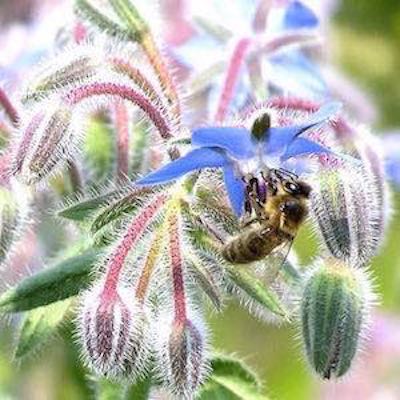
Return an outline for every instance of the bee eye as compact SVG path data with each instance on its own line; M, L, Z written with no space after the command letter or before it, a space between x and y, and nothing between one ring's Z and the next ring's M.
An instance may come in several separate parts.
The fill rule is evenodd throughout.
M292 182L287 182L285 185L285 189L290 192L293 193L294 193L298 192L299 188L300 187L296 184Z

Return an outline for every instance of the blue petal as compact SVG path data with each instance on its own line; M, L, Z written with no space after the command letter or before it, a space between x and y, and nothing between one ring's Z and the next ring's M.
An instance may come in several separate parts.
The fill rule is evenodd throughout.
M331 150L315 142L305 138L298 138L292 142L288 147L282 156L280 158L282 162L292 157L310 154L323 154L332 153Z
M230 163L224 167L224 179L226 188L231 205L233 209L237 216L241 216L244 210L245 194L245 187L243 182L241 178L236 176L232 165Z
M314 12L300 1L293 1L288 7L285 14L284 19L284 27L287 29L294 29L313 28L318 25L318 19Z
M328 88L316 64L312 63L304 54L297 50L290 49L290 51L281 52L269 58L270 68L268 74L270 84L283 92L302 97L311 97L317 99L326 99L328 95Z
M174 161L173 161L156 171L151 173L137 181L136 184L142 185L159 184L171 181L180 177L191 171L209 167L223 167L227 162L226 157L219 151L207 148L203 148L199 149L195 149L184 156Z
M331 117L339 111L341 107L341 103L335 102L330 102L320 107L319 112L314 113L308 121L303 124L299 125L283 127L273 127L269 129L269 140L265 144L264 150L266 154L271 154L282 150L286 146L290 144L295 138L307 130L315 126L325 122Z
M192 145L203 147L216 147L225 150L230 155L235 158L243 159L244 158L249 158L254 156L254 146L251 140L250 133L245 128L223 127L210 127L208 128L200 128L193 131L192 138Z

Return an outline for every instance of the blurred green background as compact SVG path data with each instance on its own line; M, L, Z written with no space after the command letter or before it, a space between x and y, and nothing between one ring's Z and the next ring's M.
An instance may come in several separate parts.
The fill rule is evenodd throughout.
M334 51L333 61L359 85L372 96L380 112L376 128L380 130L400 127L400 80L398 76L400 69L400 0L346 0L340 6L330 33ZM267 326L254 319L243 310L232 303L223 314L212 314L209 318L215 346L222 350L239 355L261 375L270 398L280 400L306 400L319 398L320 382L313 378L302 356L295 328ZM77 362L71 362L71 358L77 358L74 348L66 348L61 339L55 339L38 355L21 366L11 364L13 334L7 323L2 323L0 339L0 399L63 400L85 399L90 397L81 372L71 367ZM373 262L372 269L381 298L381 309L397 314L400 314L400 219L395 211L392 220L390 233L380 255ZM315 248L315 244L307 231L303 229L296 242L296 247L303 262L311 261ZM400 206L400 195L394 194L394 211Z

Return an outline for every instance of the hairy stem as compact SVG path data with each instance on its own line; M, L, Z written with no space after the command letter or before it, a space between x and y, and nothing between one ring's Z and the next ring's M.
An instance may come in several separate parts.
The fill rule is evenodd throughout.
M179 228L179 221L176 213L172 213L168 215L169 225L169 248L171 261L174 302L175 322L181 323L185 323L187 318L186 311L186 301L183 271L183 261L181 251L181 241Z
M117 179L120 183L127 179L129 171L129 125L128 114L126 106L121 101L117 101L114 106L114 113L116 130L117 138L116 137L117 145Z
M143 110L158 130L160 135L164 139L170 139L172 135L171 129L168 123L168 120L144 95L128 86L111 82L98 82L96 83L89 83L73 89L65 96L64 100L71 105L75 105L84 100L94 96L99 96L103 95L108 96L115 96L121 99L129 101Z
M229 63L222 91L220 95L217 112L214 118L216 122L221 122L225 119L228 109L230 103L233 97L236 84L250 44L251 44L251 40L248 38L244 38L239 40L235 47L230 60Z
M167 197L166 195L160 194L136 216L135 216L125 232L124 236L110 256L106 268L106 275L103 292L104 298L109 298L115 295L120 276L127 257L130 251L140 238L149 224L152 220L158 211L165 202Z

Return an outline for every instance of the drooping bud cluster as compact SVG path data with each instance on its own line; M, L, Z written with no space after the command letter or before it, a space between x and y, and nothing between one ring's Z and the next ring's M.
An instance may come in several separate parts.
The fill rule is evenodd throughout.
M349 268L346 264L332 258L327 258L319 263L305 283L304 291L301 301L301 327L305 350L308 360L314 371L324 379L328 379L341 377L349 370L366 334L369 316L369 309L373 300L365 270Z
M22 123L17 126L17 132L14 138L13 174L26 184L33 185L45 180L81 150L80 143L84 137L86 122L94 112L106 112L115 111L115 104L120 102L119 111L124 107L137 108L147 117L148 121L166 142L180 131L180 108L178 95L173 80L147 24L135 6L125 1L113 1L106 7L98 9L89 2L81 0L76 7L95 25L107 31L107 24L111 26L118 25L118 30L121 34L116 41L113 36L97 40L91 37L86 41L80 42L56 55L53 60L34 69L21 95L21 102L23 106ZM116 120L117 182L130 171L128 161L130 142L129 118L121 118L121 112L113 114L119 116ZM166 150L176 157L173 149ZM113 16L102 15L102 11Z
M149 365L166 388L175 395L190 398L198 389L208 369L207 335L201 315L191 298L195 286L187 270L190 266L186 259L186 247L184 243L184 221L180 215L181 196L171 190L170 194L154 192L141 202L141 206L116 245L100 265L103 276L82 298L82 304L79 314L79 339L82 346L84 359L98 374L117 377L126 376L135 377L146 372ZM97 227L102 228L110 222L103 220ZM149 364L151 351L154 357L154 365Z

